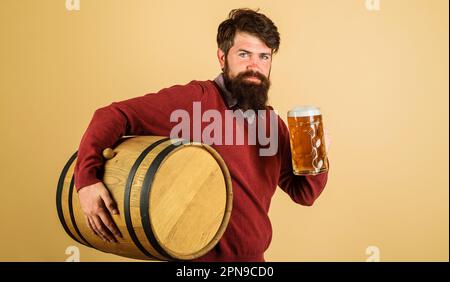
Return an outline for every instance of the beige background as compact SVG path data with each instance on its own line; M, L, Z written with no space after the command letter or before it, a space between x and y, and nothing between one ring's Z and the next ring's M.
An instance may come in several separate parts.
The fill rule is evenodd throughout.
M369 246L378 247L381 261L449 261L448 133L448 0L380 0L380 11L367 10L365 0L243 1L211 1L81 0L80 11L66 11L65 0L1 0L0 5L0 127L2 136L0 150L0 261L64 261L66 247L73 245L79 247L82 261L128 261L123 258L99 252L77 244L65 234L58 220L55 207L55 190L60 171L77 146L95 109L116 101L149 93L171 85L214 78L220 71L216 56L216 29L231 9L240 7L261 8L278 26L282 36L281 52L274 57L270 101L284 118L289 107L300 104L317 104L323 109L325 125L331 133L333 141L330 154L331 169L326 189L312 208L296 205L279 189L273 200L270 213L274 229L273 240L265 258L270 261L365 261L371 256L365 252Z

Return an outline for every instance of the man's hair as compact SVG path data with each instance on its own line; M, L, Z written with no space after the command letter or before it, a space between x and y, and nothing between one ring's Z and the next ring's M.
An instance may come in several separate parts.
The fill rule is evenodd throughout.
M280 43L280 36L277 28L271 20L263 14L253 10L244 8L246 9L235 9L230 12L228 19L222 22L218 27L217 40L218 47L227 55L229 50L233 45L236 32L244 32L255 36L262 40L275 54L278 51Z

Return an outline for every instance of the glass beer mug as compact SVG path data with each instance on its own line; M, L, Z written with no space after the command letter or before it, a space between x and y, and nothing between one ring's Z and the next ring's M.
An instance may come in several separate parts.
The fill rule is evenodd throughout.
M293 171L295 175L316 175L328 171L328 164L325 147L323 126L320 108L313 106L300 106L294 108L288 112L288 124L290 135L290 140L292 157Z

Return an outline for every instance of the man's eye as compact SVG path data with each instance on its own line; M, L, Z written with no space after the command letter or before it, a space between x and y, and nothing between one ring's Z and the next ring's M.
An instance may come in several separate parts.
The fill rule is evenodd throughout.
M260 57L264 60L268 60L271 58L267 55L263 55Z
M247 57L247 53L246 53L242 52L244 53L239 53L238 55L243 58L246 58Z

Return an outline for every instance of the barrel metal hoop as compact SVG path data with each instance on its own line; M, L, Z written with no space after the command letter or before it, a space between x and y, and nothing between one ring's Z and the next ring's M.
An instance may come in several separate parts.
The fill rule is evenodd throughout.
M182 141L178 142L170 145L161 151L155 158L148 169L144 179L143 186L141 192L140 212L142 225L146 235L152 246L163 256L172 260L179 260L172 256L163 249L158 242L151 227L151 219L149 215L149 207L150 209L149 197L152 184L154 177L162 162L168 154L181 145L182 145Z
M124 213L126 225L129 234L132 240L138 249L145 255L150 258L154 258L154 256L147 251L140 242L135 233L132 222L131 216L130 205L131 189L134 178L138 168L149 152L162 143L170 139L168 138L163 138L153 143L144 150L139 156L136 160L132 167L128 176L127 181L125 186L124 201Z
M77 225L76 222L73 211L73 204L72 200L74 184L74 174L71 179L71 180L68 193L69 193L68 203L69 207L69 212L72 223L75 230L79 236L84 242L85 243L81 242L84 244L90 247L93 247L83 236L79 230Z
M75 160L77 156L77 152L75 152L71 157L64 167L59 178L58 183L56 197L56 206L59 219L66 233L74 240L82 244L71 232L65 221L64 216L62 205L62 194L64 185L64 181L68 171L70 167Z

